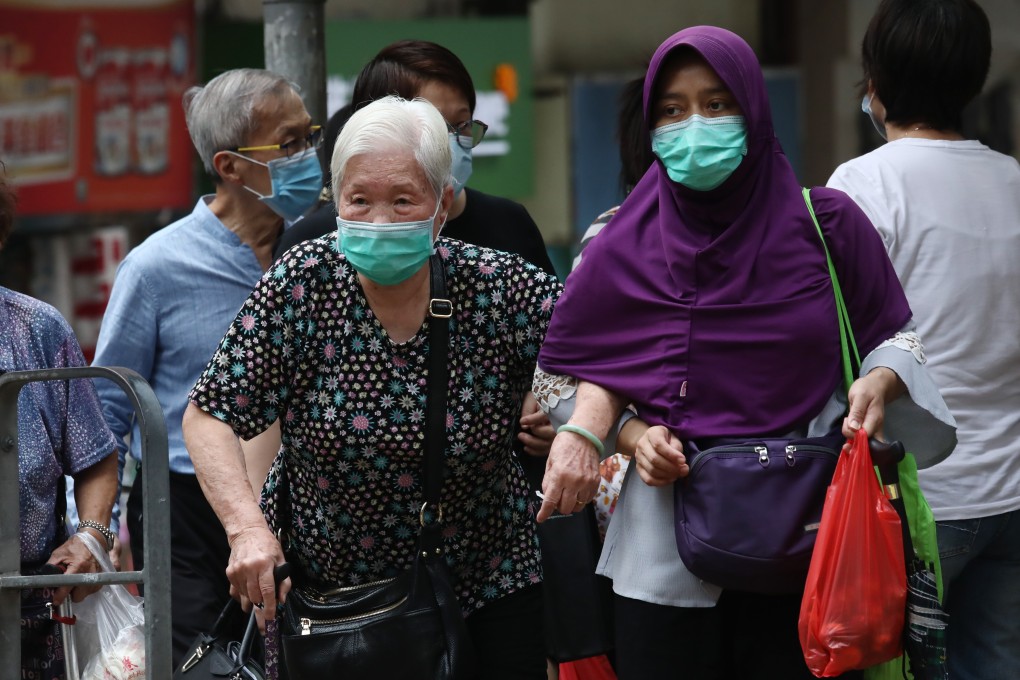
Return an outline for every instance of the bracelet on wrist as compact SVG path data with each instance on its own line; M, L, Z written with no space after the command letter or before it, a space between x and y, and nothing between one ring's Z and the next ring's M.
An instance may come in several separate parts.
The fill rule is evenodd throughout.
M600 458L604 455L604 444L597 436L588 430L578 425L568 423L562 425L557 428L557 433L566 432L570 432L578 435L589 441L596 449Z
M106 541L107 547L106 545L107 550L112 550L115 542L115 535L111 529L101 523L91 520L80 520L76 531L80 533L84 528L90 528L100 533Z

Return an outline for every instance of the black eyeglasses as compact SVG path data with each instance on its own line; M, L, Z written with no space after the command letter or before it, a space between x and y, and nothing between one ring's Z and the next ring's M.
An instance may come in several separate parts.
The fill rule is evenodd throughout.
M321 146L322 142L322 126L315 125L311 126L309 134L286 143L260 146L236 147L232 150L238 152L260 151L273 150L283 150L287 157L300 153L309 148L317 148Z
M448 127L449 131L455 134L459 145L463 148L468 149L476 147L483 139L488 128L486 124L477 120L468 120L456 125L448 123Z

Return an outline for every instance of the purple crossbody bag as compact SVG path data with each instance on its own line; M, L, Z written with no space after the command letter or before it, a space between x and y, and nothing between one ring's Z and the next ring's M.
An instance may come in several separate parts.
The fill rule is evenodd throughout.
M685 454L691 471L674 485L675 533L679 555L687 568L698 577L721 588L764 593L796 593L803 589L822 511L826 490L832 478L844 438L839 432L823 437L795 439L763 438L720 439L685 443ZM845 389L849 389L860 360L834 266L810 200L808 188L802 193L825 250L838 312Z

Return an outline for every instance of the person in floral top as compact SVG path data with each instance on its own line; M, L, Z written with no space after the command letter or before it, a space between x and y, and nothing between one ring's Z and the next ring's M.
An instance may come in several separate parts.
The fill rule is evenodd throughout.
M108 527L118 492L115 442L103 419L101 407L92 380L80 379L28 382L20 391L17 403L19 516L14 531L20 547L20 573L36 576L46 563L67 574L99 572L103 569L77 533L88 533L112 550ZM0 285L0 372L77 368L87 365L71 326L52 305ZM62 680L65 676L65 654L60 626L51 617L47 602L58 606L69 596L75 604L100 589L99 585L82 584L77 586L47 587L20 591L20 644L21 678L35 680ZM16 195L5 174L0 171L0 250L8 241L14 228ZM72 477L80 521L76 534L69 536L64 521L62 480L66 474ZM17 669L3 669L13 676Z
M282 529L291 547L287 558L312 578L341 586L357 585L393 575L411 565L417 540L425 430L430 255L434 247L443 262L453 313L447 352L449 369L442 524L446 558L458 580L458 596L479 657L481 678L545 678L545 650L541 624L540 557L535 537L534 508L521 467L511 453L515 428L560 286L560 281L517 256L438 237L453 199L447 125L431 103L386 97L357 111L341 132L332 159L339 230L290 250L262 279L243 306L191 394L184 420L185 438L203 488L226 529L232 550L228 576L242 602L263 602L267 618L275 614L272 569L286 559L273 531L280 494L290 495L292 520ZM238 438L250 439L280 418L283 444L265 483L261 509L246 479Z

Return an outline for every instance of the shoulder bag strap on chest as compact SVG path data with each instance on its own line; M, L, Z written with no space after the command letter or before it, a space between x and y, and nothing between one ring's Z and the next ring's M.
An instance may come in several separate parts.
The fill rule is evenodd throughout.
M422 468L423 476L424 501L419 515L420 527L421 549L431 555L441 554L440 523L442 516L441 492L445 475L445 460L444 453L446 438L447 397L449 374L449 335L452 304L448 297L445 276L445 264L439 255L433 254L430 259L430 298L428 314L429 334L429 348L427 389L425 446Z

